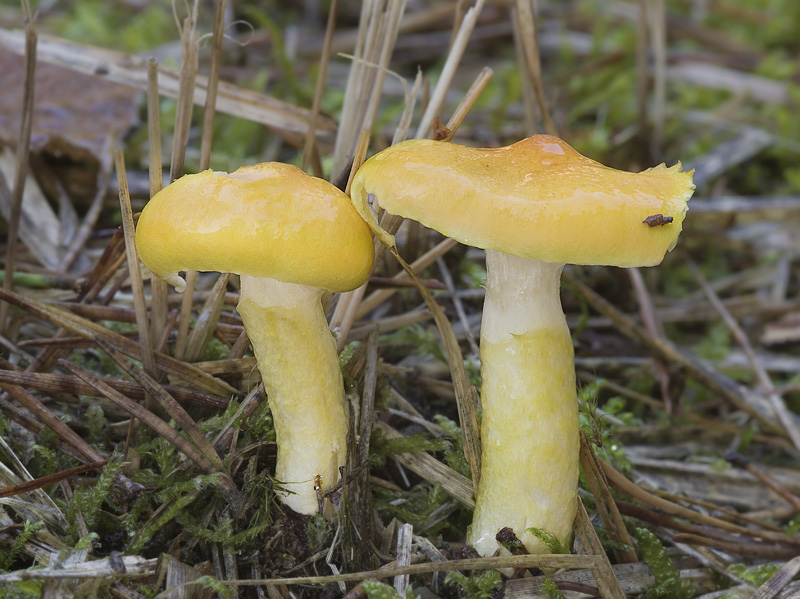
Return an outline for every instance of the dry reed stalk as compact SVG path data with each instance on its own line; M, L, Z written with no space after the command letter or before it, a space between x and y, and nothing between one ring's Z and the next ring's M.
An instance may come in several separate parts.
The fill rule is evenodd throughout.
M149 168L150 198L160 191L163 185L161 132L160 121L158 80L158 64L156 58L149 58L148 63L148 76L147 99L149 158ZM151 291L151 338L156 340L161 338L167 321L168 303L168 287L166 282L157 277L150 277Z
M388 63L392 53L405 7L405 0L388 0L385 10L381 10L378 2L363 2L360 16L358 36L346 87L344 103L334 149L331 180L337 180L348 168L348 164L355 154L355 150L363 130L371 130L376 114Z
M204 109L200 154L200 161L199 172L209 168L211 150L213 139L213 130L216 111L219 77L224 36L224 16L227 0L217 0L215 4L215 11L211 58Z
M426 137L430 132L434 117L438 115L442 110L446 94L449 88L456 70L459 65L467 44L484 4L486 0L478 0L475 5L468 10L464 16L457 35L451 47L439 78L417 129L415 137L420 138Z
M28 168L33 111L37 49L37 36L35 26L35 16L32 11L28 0L23 0L22 5L26 23L25 32L25 69L23 95L22 115L17 143L15 168L8 225L5 271L3 281L3 289L9 291L13 289L13 275L15 264L23 197ZM0 302L0 334L5 331L9 307L8 303Z
M225 298L226 289L229 278L228 273L222 273L217 279L205 303L199 312L192 330L188 338L184 359L189 362L194 362L200 358L208 342L213 336L218 324Z
M341 351L346 343L349 332L355 319L355 312L366 290L367 281L361 286L354 290L340 294L330 322L330 327L338 331L337 351ZM363 129L359 136L346 186L345 193L349 195L351 183L356 171L365 160L370 137L369 130ZM379 244L375 241L376 249Z
M455 134L473 105L493 76L493 70L488 67L484 67L479 74L464 96L445 127L449 130L449 136L443 141L450 141Z
M123 150L118 148L114 152L114 158L119 188L119 197L127 260L129 266L130 278L134 301L139 339L144 369L150 376L157 377L158 373L154 358L153 347L150 335L150 328L139 260L134 241L135 231L126 174ZM152 398L148 394L144 403L151 411L156 407Z
M183 175L185 155L191 121L194 91L198 65L198 42L196 29L197 19L197 3L195 2L193 14L184 19L181 39L182 45L180 74L174 130L170 174L170 182ZM188 334L193 304L193 295L197 275L196 271L186 271L185 276L185 287L181 304L178 331L174 352L176 358L183 361L187 348Z
M600 467L597 463L597 458L584 432L580 432L580 454L581 468L590 487L596 504L598 513L608 534L617 542L627 545L629 549L614 548L613 552L617 562L628 563L639 561L633 548L633 544L612 496L607 482Z
M336 24L336 16L340 0L332 0L330 7L318 73L309 121L309 125L305 137L302 162L302 169L308 171L309 165L313 166L314 175L321 178L324 176L316 147L316 126L320 111L322 99L324 92L328 66L330 62L332 42Z
M542 80L541 61L537 38L536 20L531 0L516 0L514 11L515 38L518 42L517 48L522 50L522 54L518 56L518 62L524 78L529 82L534 94L544 128L549 135L557 135L557 130L549 112L545 98ZM533 120L528 111L533 108L526 105L526 120Z

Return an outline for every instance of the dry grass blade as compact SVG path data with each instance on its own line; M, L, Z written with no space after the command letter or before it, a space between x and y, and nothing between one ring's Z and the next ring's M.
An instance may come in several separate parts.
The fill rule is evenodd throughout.
M656 496L630 481L606 462L599 460L598 461L609 483L615 490L634 499L642 504L659 510L665 514L711 526L736 534L751 537L755 536L773 542L794 545L800 545L800 539L783 533L764 530L757 531L697 512Z
M772 409L763 397L750 391L733 380L721 374L699 360L688 355L667 339L656 338L639 325L632 319L618 310L613 305L568 272L564 272L562 278L586 300L590 306L611 320L621 333L641 343L647 348L671 363L676 363L683 366L699 381L728 400L735 406L756 418L769 430L782 433L783 429L772 421Z
M71 477L79 475L92 470L101 470L106 463L104 460L75 467L30 481L7 487L0 488L0 498L13 496L52 485L67 479Z
M95 389L72 376L54 373L35 373L0 369L0 384L6 384L29 387L51 393L65 393L81 395L91 395L95 394ZM165 385L164 389L180 402L200 406L204 406L219 410L223 410L228 406L228 402L217 397L180 387ZM144 390L139 384L132 381L117 379L102 379L109 385L124 394L136 400L144 400L145 396Z
M758 559L784 559L797 555L797 547L784 544L774 544L742 541L741 539L734 539L727 541L711 537L704 532L702 534L682 533L675 534L672 538L674 542L693 546L715 548L730 554L745 556Z
M135 231L128 187L123 150L118 148L114 152L114 160L117 173L119 192L119 197L127 260L129 266L130 280L133 296L143 364L146 372L152 376L157 376L158 372L155 363L152 344L150 337L150 328L138 255L135 245ZM146 404L151 411L155 406L150 398L146 398Z
M411 268L415 271L420 271L426 268L457 245L457 241L451 238L446 238L416 260L411 264ZM382 303L398 292L400 287L383 289L375 291L361 301L356 314L356 318L362 318ZM393 281L400 282L411 280L409 276L404 270L393 277Z
M57 436L75 449L85 463L103 461L105 458L63 421L46 407L42 402L26 390L18 386L2 385L3 389L7 391L15 400L26 408L37 418L54 432ZM8 367L12 366L3 360L3 365Z
M634 287L639 304L642 320L650 334L657 338L663 338L665 335L663 327L656 313L651 296L647 289L646 285L639 269L634 267L626 269ZM660 389L667 415L681 414L680 404L673 400L670 391L670 380L668 368L662 359L658 358L654 361L659 383Z
M33 299L10 292L0 291L0 298L39 317L50 321L81 336L96 340L100 338L132 358L141 360L141 352L139 344L107 329L100 325ZM160 353L155 353L156 364L163 372L177 376L198 388L222 397L231 395L238 396L239 391L221 380L214 378L197 368Z
M451 324L444 312L410 266L400 256L395 246L387 248L409 275L432 313L443 340L453 382L462 434L465 456L472 472L474 488L477 492L480 480L481 464L481 452L480 425L477 417L479 396L476 388L470 384L465 367L462 353Z
M440 484L445 491L467 508L475 509L474 489L470 480L426 453L414 453L412 454L402 454L392 457L404 466L423 478L434 484ZM375 425L390 439L403 437L400 433L384 422L378 421Z
M578 506L575 524L576 533L585 551L594 557L598 557L598 562L592 570L599 590L604 599L625 599L625 594L617 578L583 504L577 497Z
M30 149L30 141L33 117L34 87L34 79L37 55L37 36L35 28L35 17L32 13L28 0L23 2L26 18L25 43L25 70L22 113L16 153L16 160L8 226L5 271L3 279L3 289L10 291L13 287L13 275L16 259L17 240L19 232L23 195L27 174ZM7 303L0 301L0 333L5 331L9 307Z
M214 470L223 471L223 463L211 444L185 409L154 379L115 349L102 341L98 341L98 345L126 372L140 384L148 393L152 395L161 407L176 423L182 429L186 432L189 440L203 456L204 460L211 464ZM231 480L228 485L233 489L233 484Z
M103 382L91 372L73 363L60 359L59 364L95 388L105 396L134 417L140 420L156 433L173 445L207 474L212 474L220 472L195 446L177 431L144 407L126 397ZM223 485L232 489L232 483L227 484L223 482ZM225 481L225 475L221 480Z
M213 335L219 321L226 294L226 290L230 275L227 272L219 275L203 307L199 313L191 333L188 337L184 359L189 362L194 362L200 358Z
M337 351L341 352L347 342L349 332L356 318L356 311L365 293L368 282L364 282L359 288L339 295L338 301L330 322L330 328L339 330L339 338L337 342ZM354 155L345 189L345 193L349 195L353 178L356 172L365 160L370 138L370 133L368 129L363 129L360 133ZM376 257L375 262L377 263L380 255L378 249L379 245L376 241Z
M785 564L771 577L766 582L760 586L752 597L752 599L771 599L783 590L786 586L800 571L800 556L793 558Z
M184 175L184 164L186 148L190 131L195 83L197 74L198 60L197 18L196 11L197 7L195 3L194 14L185 18L181 39L182 45L179 83L172 149L170 175L171 182Z
M471 385L467 376L462 353L451 324L441 308L413 270L399 254L393 236L388 232L373 218L368 218L367 223L375 236L390 252L407 273L432 313L443 340L453 382L462 433L465 456L472 472L474 488L477 490L479 484L481 455L480 442L480 427L477 416L479 398L477 389Z
M597 506L597 510L608 534L617 542L626 544L630 549L617 548L613 550L616 560L621 563L629 563L639 561L633 548L633 543L628 533L601 469L597 462L597 458L585 434L581 430L580 437L580 454L581 468L590 487Z
M747 336L722 303L720 299L693 261L687 257L686 262L698 283L733 335L737 342L743 349L760 384L765 391L771 405L779 422L790 438L796 449L800 450L800 430L796 416L789 411L783 398L775 391L775 387L766 371L757 358Z

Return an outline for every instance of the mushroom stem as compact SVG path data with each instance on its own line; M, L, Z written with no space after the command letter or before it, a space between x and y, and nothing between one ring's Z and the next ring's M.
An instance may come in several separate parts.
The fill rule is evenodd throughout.
M276 432L278 451L275 477L289 493L281 497L282 502L295 511L306 515L317 514L319 506L314 477L320 476L323 492L334 486L339 478L339 467L345 465L347 425L343 382L334 340L329 330L321 304L322 289L243 275L238 308L251 341L271 407Z
M492 555L498 547L495 536L502 527L511 527L531 553L549 553L549 548L525 529L538 528L553 534L563 543L570 538L575 514L579 463L578 416L572 343L560 299L560 276L564 265L517 257L492 250L486 250L487 276L480 346L482 381L482 469L473 522L467 539L482 556Z

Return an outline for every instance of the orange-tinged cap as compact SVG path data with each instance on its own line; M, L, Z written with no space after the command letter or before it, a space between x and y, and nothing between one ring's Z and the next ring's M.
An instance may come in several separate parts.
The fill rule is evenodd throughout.
M366 280L372 267L374 252L370 229L353 208L347 196L327 181L310 176L294 166L278 163L263 163L243 167L231 174L209 170L180 178L156 194L144 208L137 224L136 245L141 261L157 276L175 282L177 271L188 270L228 272L268 278L317 287L336 292L354 289Z
M481 149L432 140L411 140L397 144L371 157L355 174L351 194L357 210L375 229L367 198L369 193L390 213L415 220L465 244L548 262L592 265L645 266L658 264L676 243L694 186L691 172L682 172L680 163L668 168L662 164L637 174L606 167L581 155L558 137L537 135L503 148Z

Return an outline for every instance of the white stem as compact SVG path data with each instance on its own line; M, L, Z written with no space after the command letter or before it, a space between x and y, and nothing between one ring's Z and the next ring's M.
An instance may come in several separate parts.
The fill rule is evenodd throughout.
M487 268L486 295L481 332L480 350L482 379L482 469L473 522L467 539L484 557L493 554L498 546L494 536L502 527L511 527L531 553L546 553L550 550L526 529L539 528L551 533L563 542L570 538L576 509L578 470L578 415L572 342L560 302L560 277L564 264L551 264L488 250L486 254Z
M343 383L334 340L329 330L320 302L322 290L310 287L242 275L238 309L253 346L274 419L278 450L275 478L292 494L282 495L281 500L296 512L310 515L318 512L318 496L314 486L316 477L320 476L322 490L326 491L335 485L339 478L339 467L345 465L347 424Z

